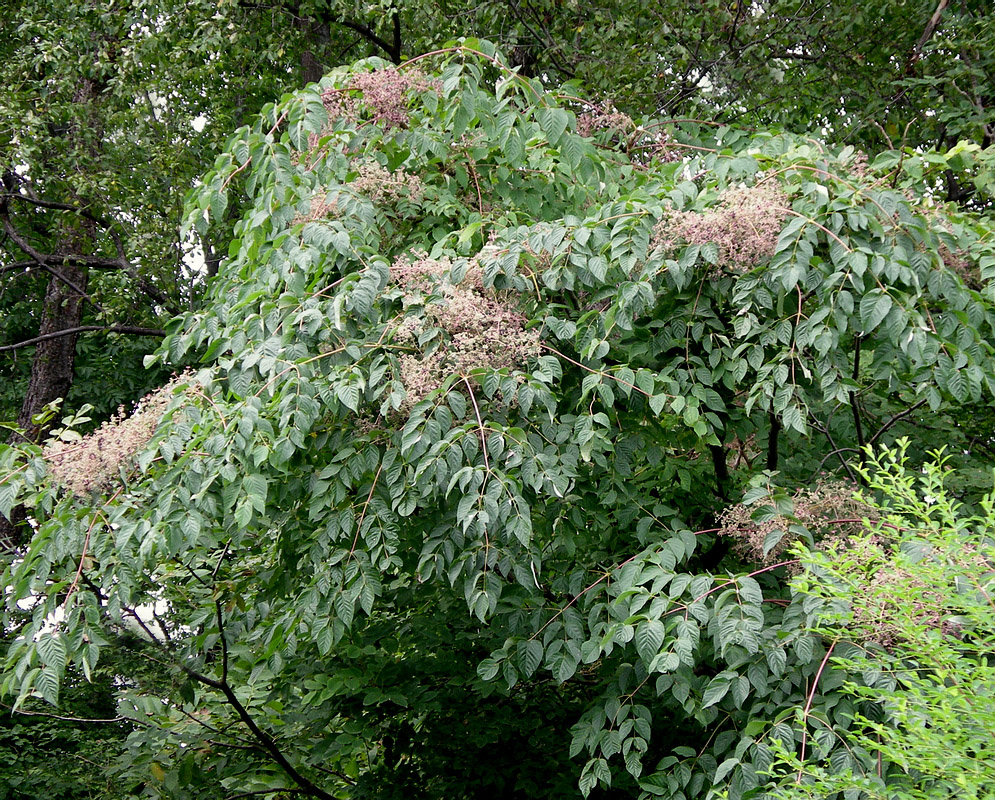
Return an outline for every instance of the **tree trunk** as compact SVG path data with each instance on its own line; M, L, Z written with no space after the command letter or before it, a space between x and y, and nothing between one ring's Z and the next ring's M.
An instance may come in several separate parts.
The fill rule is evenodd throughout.
M68 334L40 342L36 345L28 387L17 420L19 427L23 429L23 437L37 443L52 424L38 425L32 420L48 404L67 395L73 383L75 352L78 334ZM63 265L54 269L61 277L52 276L47 287L38 335L54 333L81 326L84 299L68 282L86 291L88 276L85 268Z
M49 403L67 396L73 383L76 347L78 335L74 333L47 339L36 344L28 387L16 422L23 432L11 435L11 441L19 438L38 443L52 426L53 420L39 424L33 420ZM88 280L88 268L65 263L48 267L50 278L47 286L39 328L39 336L77 328L81 324ZM59 211L60 219L52 227L55 232L55 254L61 256L86 255L92 252L96 238L96 226L92 221L69 212ZM15 547L24 541L28 536L24 508L14 508L11 521L0 515L0 546ZM86 136L76 127L72 127L66 133L75 149L81 166L98 155L99 136ZM81 79L73 100L81 106L91 106L99 95L99 88L93 80ZM66 201L82 201L73 190L70 178L66 186Z

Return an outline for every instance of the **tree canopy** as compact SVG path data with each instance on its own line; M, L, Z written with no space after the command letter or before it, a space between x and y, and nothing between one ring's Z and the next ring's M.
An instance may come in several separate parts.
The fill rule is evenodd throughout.
M805 136L684 120L648 121L514 67L488 42L470 38L398 64L372 56L270 104L232 136L187 200L184 233L229 245L204 302L170 322L149 365L173 377L124 414L81 436L70 414L46 442L19 441L0 449L0 514L23 508L31 529L4 572L9 640L2 687L18 704L58 700L61 684L94 675L106 650L149 663L120 681L118 711L133 726L114 774L124 796L202 797L297 794L316 797L752 796L753 790L855 774L875 791L959 792L943 773L920 776L898 748L873 752L855 714L889 731L907 718L888 714L898 668L868 667L855 652L896 645L854 632L845 651L833 601L804 583L842 549L869 572L906 546L892 531L928 528L930 505L867 454L901 440L910 474L948 445L944 532L973 551L974 598L992 582L984 513L963 523L951 498L975 505L988 478L993 360L991 151L972 141L947 149L890 149L876 155ZM935 624L920 614L909 622L949 638L947 603L938 595ZM963 618L955 631L967 641L991 636L986 621ZM972 187L970 203L948 203L949 183Z

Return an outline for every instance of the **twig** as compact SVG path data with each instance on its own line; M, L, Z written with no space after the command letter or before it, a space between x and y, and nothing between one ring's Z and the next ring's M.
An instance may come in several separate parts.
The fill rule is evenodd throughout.
M462 380L467 387L474 409L478 424L484 463L486 469L489 474L490 471L489 461L485 434L485 430L475 396L471 386L468 380L465 376L461 376Z
M923 398L907 409L897 413L890 417L867 442L868 446L873 445L878 438L895 424L899 420L910 415L927 402L929 398Z
M14 714L18 714L28 716L35 716L55 719L72 722L110 724L125 721L133 721L129 718L120 716L113 718L89 718L55 714L51 713L34 711L27 711L21 708L15 708L5 705L2 707Z

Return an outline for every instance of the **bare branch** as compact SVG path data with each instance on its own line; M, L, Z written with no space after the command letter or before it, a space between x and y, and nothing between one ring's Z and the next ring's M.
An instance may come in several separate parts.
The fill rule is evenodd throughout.
M924 47L934 33L937 26L944 11L949 4L949 0L939 0L938 4L920 38L917 42L906 64L906 73L909 72L921 56Z
M166 335L166 330L134 326L118 325L107 326L93 325L83 325L42 335L10 345L0 347L0 352L5 352L33 345L40 342L78 333L95 331L133 335L140 335L161 337Z

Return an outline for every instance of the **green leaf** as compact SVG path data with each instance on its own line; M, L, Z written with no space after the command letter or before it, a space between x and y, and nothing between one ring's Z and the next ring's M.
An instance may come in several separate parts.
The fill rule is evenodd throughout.
M542 644L538 641L534 639L519 642L518 649L519 668L521 673L524 677L531 677L536 671L542 662L543 650Z
M720 702L726 695L729 692L730 686L729 678L720 674L711 680L705 690L702 697L702 708L708 708Z
M485 681L489 681L496 677L500 669L500 664L494 659L488 658L480 662L477 669L477 673L480 678Z
M892 298L881 289L875 289L865 295L860 302L860 317L863 333L867 334L873 331L884 319L893 306Z
M637 651L644 662L648 665L652 663L658 654L666 633L665 625L658 620L647 620L638 624L635 635L635 642Z

